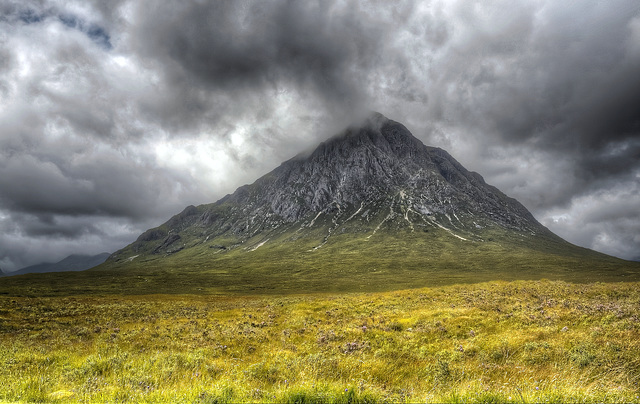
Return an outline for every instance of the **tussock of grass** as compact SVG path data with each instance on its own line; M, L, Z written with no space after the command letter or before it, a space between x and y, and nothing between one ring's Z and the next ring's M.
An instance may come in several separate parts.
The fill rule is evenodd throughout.
M601 284L573 284L556 281L515 281L363 294L243 297L186 295L27 297L0 296L0 400L27 402L191 402L198 403L259 402L315 403L426 402L640 402L640 283Z

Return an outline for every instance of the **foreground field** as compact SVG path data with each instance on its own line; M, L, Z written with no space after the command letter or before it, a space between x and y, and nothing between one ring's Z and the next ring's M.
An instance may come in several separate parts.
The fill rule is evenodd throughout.
M0 296L0 400L44 402L266 402L570 402L640 402L640 283L574 284L555 281L513 281L367 294L244 297L183 295L30 297Z

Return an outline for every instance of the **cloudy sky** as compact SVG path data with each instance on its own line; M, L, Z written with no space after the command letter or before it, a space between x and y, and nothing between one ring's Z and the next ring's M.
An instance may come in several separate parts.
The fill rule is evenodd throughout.
M282 161L316 145L366 111L374 110L403 123L426 144L445 148L466 167L527 206L542 223L570 242L627 259L640 258L640 1L590 1L327 1L58 1L0 0L0 269L9 270L44 261L57 261L72 253L112 252L133 241L140 233L163 222L189 204L210 203L276 167Z

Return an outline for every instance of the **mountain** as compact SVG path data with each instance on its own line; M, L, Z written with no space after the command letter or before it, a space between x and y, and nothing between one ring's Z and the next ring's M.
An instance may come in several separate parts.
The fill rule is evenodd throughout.
M535 277L588 266L609 268L623 261L569 244L541 225L523 205L485 182L481 175L467 170L443 149L426 146L399 123L374 112L362 125L353 127L319 145L312 153L295 156L250 185L245 185L214 203L200 206L189 206L160 226L144 232L135 242L112 255L100 269L211 271L221 275L214 281L226 286L241 283L259 285L278 275L280 281L316 285L324 281L335 282L341 278L347 283L359 279L367 283L372 274L389 273L384 279L391 282L429 276L455 276L471 271L477 276L501 271L504 277L526 272Z
M96 255L71 255L56 263L42 263L22 268L14 272L4 273L4 276L8 276L21 275L31 273L62 272L71 271L83 271L99 265L106 261L110 254L111 253L103 253Z

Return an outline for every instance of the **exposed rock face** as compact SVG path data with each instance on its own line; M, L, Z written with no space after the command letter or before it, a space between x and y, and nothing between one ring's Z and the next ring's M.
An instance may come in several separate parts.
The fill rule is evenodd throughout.
M138 237L137 241L144 242L159 240L165 237L167 232L161 229L151 229L146 231Z
M173 244L177 241L181 239L181 236L178 234L172 233L174 234L171 234L165 238L161 245L160 245L154 249L153 253L157 253L167 249Z
M287 161L252 184L243 186L215 203L198 207L190 206L158 228L145 232L133 246L136 251L146 243L154 243L153 253L167 252L185 231L197 235L201 244L223 236L242 241L263 233L266 241L268 233L296 227L297 237L303 237L308 229L324 225L326 234L319 242L320 247L334 231L343 230L347 223L358 222L360 231L374 233L384 224L398 230L437 229L447 231L462 239L479 235L484 228L495 226L529 234L547 232L520 203L487 184L479 174L467 170L444 150L426 146L402 125L379 114L373 114L362 127L351 128L319 145L310 155L301 155Z
M244 186L217 203L230 203L242 210L242 216L250 222L265 220L265 226L296 222L316 213L370 206L378 202L388 206L393 203L402 204L410 212L443 220L447 216L477 220L488 220L505 227L535 231L541 227L529 212L517 201L507 197L494 187L487 185L479 174L469 172L444 150L425 146L402 125L377 114L364 127L349 129L346 133L322 143L310 156L291 159L250 186ZM199 222L210 224L224 221L224 217L213 219L212 211L205 211ZM228 223L237 231L243 229L239 223Z

